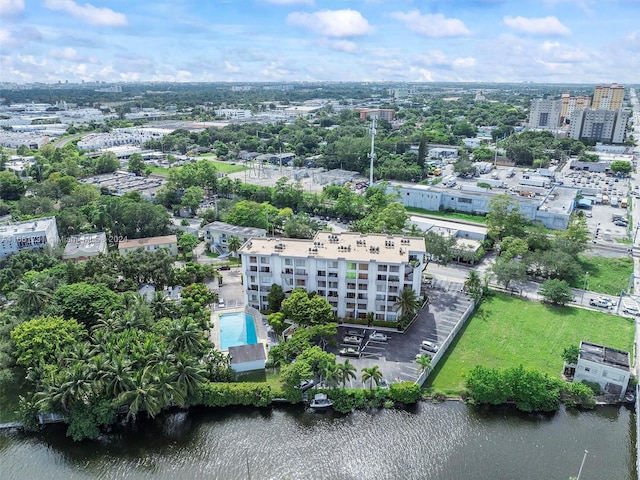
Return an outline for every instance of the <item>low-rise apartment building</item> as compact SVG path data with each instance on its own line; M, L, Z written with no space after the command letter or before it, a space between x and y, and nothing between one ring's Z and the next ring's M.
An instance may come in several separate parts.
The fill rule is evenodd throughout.
M243 245L239 252L242 258L242 267L245 301L251 307L261 310L267 310L267 295L272 284L279 284L286 294L298 287L315 292L328 300L335 314L342 318L365 318L368 312L373 313L374 319L392 321L398 319L395 304L402 289L411 287L419 296L426 253L424 238L395 235L318 232L312 240L265 238L253 238Z
M167 249L172 256L177 257L178 253L177 237L174 233L173 235L135 239L122 241L118 245L118 251L123 255L141 248L146 251L156 251L162 249Z
M69 236L63 255L63 261L83 261L107 253L108 249L106 234L103 232L95 233Z
M205 225L201 229L205 240L211 252L220 254L229 253L228 242L231 237L237 237L241 240L241 244L243 244L252 238L259 237L265 237L267 233L265 229L249 227L244 227L217 221Z
M24 250L40 250L47 246L56 246L59 242L58 231L55 217L39 218L39 219L7 224L0 226L0 259Z

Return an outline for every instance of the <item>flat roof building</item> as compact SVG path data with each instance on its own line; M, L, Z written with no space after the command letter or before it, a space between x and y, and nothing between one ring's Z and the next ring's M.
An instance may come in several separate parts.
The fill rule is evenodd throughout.
M248 239L259 237L265 237L267 233L266 229L239 226L217 221L205 225L201 230L208 245L211 252L220 254L229 253L228 242L231 237L238 237L243 245Z
M624 85L614 84L607 86L600 85L596 86L594 91L593 108L598 109L617 110L622 108L625 91Z
M25 250L37 250L44 249L47 245L54 246L59 243L58 231L55 217L39 218L39 219L7 224L0 226L0 258L6 257L12 254Z
M588 381L598 383L601 387L604 393L616 396L620 399L624 398L627 388L630 376L630 357L628 352L623 351L583 341L580 345L580 352L575 370L574 381Z
M265 238L253 238L243 245L239 252L241 257L245 300L248 305L259 310L268 309L267 296L272 284L279 284L287 294L298 286L314 292L328 301L337 316L343 318L365 318L370 311L376 320L397 320L396 302L401 289L410 288L420 295L422 272L426 265L424 238L396 235L318 232L312 240Z
M107 253L108 249L106 234L103 232L95 233L69 236L63 255L63 260L68 261L83 261Z

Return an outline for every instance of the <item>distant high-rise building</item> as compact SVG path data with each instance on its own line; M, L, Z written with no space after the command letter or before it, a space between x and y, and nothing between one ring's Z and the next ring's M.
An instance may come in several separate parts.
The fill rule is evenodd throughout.
M572 114L576 110L582 110L590 107L591 100L589 96L578 96L572 97L569 92L563 93L561 98L562 102L561 119L562 124L566 123L566 120L570 119Z
M571 117L570 137L577 140L582 138L591 139L608 143L622 143L625 139L625 134L629 113L621 110L588 109L574 111Z
M559 128L562 108L562 100L556 99L537 98L532 100L531 105L529 121L529 128L534 129L555 129Z
M623 85L614 84L610 86L603 86L599 85L595 87L593 103L593 108L597 110L599 109L610 110L619 110L622 106L625 90Z
M371 118L375 117L379 119L383 119L389 121L389 122L393 121L395 112L393 109L377 109L359 108L355 109L360 112L360 119L365 120L367 119L367 117Z

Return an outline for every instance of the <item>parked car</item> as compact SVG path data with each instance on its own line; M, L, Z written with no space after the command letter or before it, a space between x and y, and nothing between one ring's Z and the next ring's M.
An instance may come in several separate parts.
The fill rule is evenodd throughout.
M221 297L218 302L218 308L225 308L225 303L223 299Z
M640 315L640 310L638 307L632 306L627 306L623 308L623 313L636 316Z
M590 305L602 308L610 308L613 306L613 302L605 298L592 298L588 301Z
M339 350L339 354L343 356L359 357L360 355L359 349L357 349L352 347L348 347Z
M362 339L361 337L357 336L347 336L343 337L343 343L348 344L353 344L358 345L361 343Z
M231 269L230 265L223 265L219 267L218 266L218 270L225 271L227 271Z
M421 345L421 349L424 350L429 351L434 353L438 351L438 345L432 342L428 341L424 340L426 341L422 341Z
M370 334L369 339L372 340L376 341L385 342L388 340L388 336L385 334L378 332L374 331L374 332Z
M385 389L389 389L390 387L389 383L386 379L382 378L378 383L378 387Z
M624 221L620 220L617 220L613 222L615 226L627 227L628 225L628 223Z
M365 330L349 330L345 333L349 336L353 336L364 337L365 335Z

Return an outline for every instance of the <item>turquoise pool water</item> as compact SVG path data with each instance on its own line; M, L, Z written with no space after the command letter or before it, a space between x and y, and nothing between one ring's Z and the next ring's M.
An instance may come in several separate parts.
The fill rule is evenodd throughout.
M257 338L257 334L253 315L243 312L236 312L219 315L220 350L225 351L232 346L249 345L258 343Z

